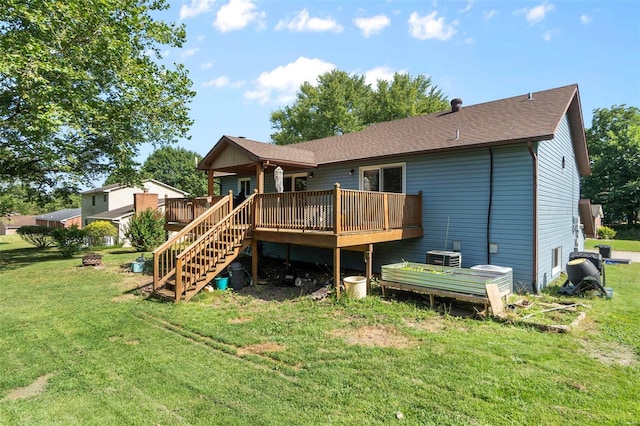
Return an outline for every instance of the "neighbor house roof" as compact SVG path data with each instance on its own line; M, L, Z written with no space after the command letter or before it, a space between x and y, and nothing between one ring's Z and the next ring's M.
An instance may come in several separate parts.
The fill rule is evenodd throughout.
M445 151L552 140L564 116L568 114L579 170L582 175L589 175L590 171L578 88L576 84L562 87L469 106L464 106L458 111L445 111L374 124L358 132L318 139L295 144L295 148L262 143L224 136L197 167L207 169L215 162L215 155L219 154L228 141L234 142L249 152L257 159L279 158L284 155L289 161L314 162L319 165L375 158L411 155L417 153Z
M64 209L48 213L42 215L36 216L36 220L40 220L55 221L61 222L76 217L81 216L81 208L75 208L71 209Z
M130 187L129 185L119 184L111 184L88 190L80 193L84 195L88 194L103 193L107 193ZM156 184L167 188L176 191L183 193L184 195L188 195L188 192L183 191L164 183L154 179L148 179L143 181L142 185L148 182L152 182Z
M125 218L134 214L135 212L134 204L131 204L115 209L98 213L87 217L87 218L91 219L102 220L108 220L110 221L115 220L119 220ZM164 200L159 199L158 205L159 207L164 205Z
M29 215L14 215L3 218L2 219L6 229L15 229L19 228L23 226L28 226L35 225L35 216Z

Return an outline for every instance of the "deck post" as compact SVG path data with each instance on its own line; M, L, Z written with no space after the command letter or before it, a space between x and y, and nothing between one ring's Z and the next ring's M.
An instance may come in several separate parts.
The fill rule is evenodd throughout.
M367 289L367 294L371 294L371 289L372 267L372 260L373 248L373 244L368 244L368 248L366 252L365 253L366 273L367 285L366 283Z
M182 291L182 266L183 268L182 262L182 258L178 256L176 264L175 281L175 302L179 302L181 297Z
M256 188L258 189L258 193L263 194L264 192L264 167L262 163L257 163L256 166Z
M340 183L335 183L334 188L334 201L333 199L334 209L333 213L334 217L334 234L338 236L341 232L342 225L341 220L341 198Z
M229 199L228 200L228 212L227 214L231 212L233 209L233 192L234 191L230 190L228 192Z
M334 283L336 290L336 296L339 297L340 295L340 287L341 283L340 276L340 258L341 250L339 247L335 247L333 251L334 259L333 258L334 268Z
M210 196L214 196L214 170L208 170L208 195Z
M253 288L257 287L258 275L259 262L258 243L257 239L253 236L251 244L252 266L252 278Z

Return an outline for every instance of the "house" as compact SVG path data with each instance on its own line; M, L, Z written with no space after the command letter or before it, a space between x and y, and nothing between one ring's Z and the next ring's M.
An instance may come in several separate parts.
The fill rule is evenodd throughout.
M36 225L51 228L69 228L74 225L82 229L81 208L70 208L59 210L41 215L36 216L35 221L36 221Z
M96 220L103 220L111 222L118 231L118 241L127 244L125 235L129 220L136 212L145 210L147 208L157 209L164 211L165 199L176 198L184 199L188 193L153 179L143 181L142 188L138 188L117 184L112 184L86 191L82 193L82 222L83 227Z
M0 219L0 235L15 235L20 227L25 226L32 226L36 224L35 216L29 215L10 215Z
M602 205L598 204L591 204L591 201L587 199L580 199L579 204L579 211L581 223L582 223L585 237L590 238L598 238L598 230L602 225L602 220L604 216L603 212Z
M463 267L494 265L513 268L514 289L537 291L558 277L571 252L583 248L578 209L580 177L591 174L578 88L571 85L562 87L464 107L460 99L453 99L451 110L376 124L358 132L310 141L288 146L278 146L238 137L223 136L197 166L208 172L210 189L215 177L220 180L222 194L232 191L251 197L252 190L256 192L254 215L247 238L265 243L264 251L270 254L333 264L335 279L341 265L363 268L363 251L367 269L380 270L381 265L405 260L424 263L428 250L460 251ZM276 166L284 170L284 194L275 195L275 180L271 177ZM336 244L332 247L320 240L314 229L333 231ZM345 222L351 232L362 231L356 238L344 234ZM386 225L400 216L395 232ZM414 214L420 215L418 220L404 220ZM408 207L417 195L419 205ZM393 194L401 194L407 197L396 200ZM382 225L368 226L375 221Z

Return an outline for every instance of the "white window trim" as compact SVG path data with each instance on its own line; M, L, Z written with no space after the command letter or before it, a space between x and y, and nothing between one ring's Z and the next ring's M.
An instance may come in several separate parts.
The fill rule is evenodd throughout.
M562 246L552 249L552 275L554 276L560 273L561 272L562 258ZM556 261L556 258L558 263L554 267L554 262ZM556 256L556 250L557 252L557 259Z
M286 174L282 177L285 179L290 178L292 179L292 191L290 192L296 192L295 187L295 178L299 177L303 177L308 178L308 173L304 172L302 173L298 173ZM308 185L308 181L307 179L307 183Z
M251 186L251 179L250 177L247 177L243 178L238 178L238 191L237 195L241 193L242 187L242 182L249 182L249 189ZM250 193L248 194L244 194L246 195L250 195Z
M359 189L364 191L364 172L371 170L380 170L387 168L393 168L402 167L402 186L403 192L401 193L406 193L406 162L402 162L400 163L391 163L359 167ZM380 185L382 189L383 183L381 180ZM379 174L382 180L382 173ZM383 192L382 190L378 192Z

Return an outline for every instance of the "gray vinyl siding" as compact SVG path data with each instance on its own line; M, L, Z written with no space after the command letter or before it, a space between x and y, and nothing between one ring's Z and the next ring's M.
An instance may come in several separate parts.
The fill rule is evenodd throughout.
M560 267L564 267L571 252L579 246L577 235L579 224L578 220L579 186L579 174L573 149L568 118L565 116L560 124L553 140L539 143L538 148L539 179L538 196L538 277L541 289L558 276L552 274L552 250L557 247L561 247L562 260ZM562 167L562 160L564 156L566 166Z

